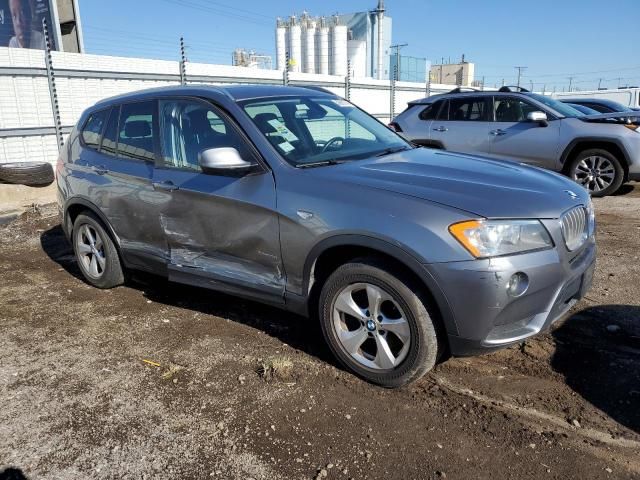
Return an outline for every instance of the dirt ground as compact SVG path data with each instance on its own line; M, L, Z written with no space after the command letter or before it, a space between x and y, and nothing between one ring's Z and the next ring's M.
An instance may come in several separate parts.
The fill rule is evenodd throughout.
M337 367L324 345L318 328L301 318L271 308L208 291L167 283L154 277L141 277L119 288L102 292L83 283L51 205L0 227L0 479L144 478L303 479L549 478L640 479L640 183L618 196L597 200L599 255L593 289L552 332L499 352L481 357L450 359L416 383L400 390L384 390L363 382ZM259 366L277 367L275 378L262 378Z

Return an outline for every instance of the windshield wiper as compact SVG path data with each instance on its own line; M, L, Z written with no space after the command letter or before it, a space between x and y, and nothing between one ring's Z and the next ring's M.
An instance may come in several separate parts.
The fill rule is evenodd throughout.
M295 166L298 168L311 168L325 166L341 164L346 162L348 160L346 160L327 159L329 160L325 160L314 162L302 163Z
M391 147L387 148L375 155L376 157L380 157L407 150L412 149L412 147L406 146L403 146L399 147Z

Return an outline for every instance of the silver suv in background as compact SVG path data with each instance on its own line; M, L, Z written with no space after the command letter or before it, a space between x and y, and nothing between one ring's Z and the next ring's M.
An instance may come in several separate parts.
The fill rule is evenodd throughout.
M414 147L357 107L330 93L309 88L269 86L191 86L137 92L101 101L83 114L62 152L57 169L58 198L63 228L73 245L79 267L87 282L102 289L122 284L126 270L145 270L184 284L218 290L278 306L318 320L330 349L347 368L370 381L389 387L404 385L428 371L442 355L470 355L510 345L547 329L590 289L595 262L594 213L589 195L567 179L553 173L525 166Z
M637 124L629 120L614 119L615 115L587 116L566 104L549 97L529 92L518 87L504 87L497 91L464 91L459 88L447 94L436 95L412 102L407 109L393 120L390 126L416 145L484 156L504 160L513 160L563 173L590 191L593 196L604 196L616 192L624 182L631 180L640 180L640 131Z

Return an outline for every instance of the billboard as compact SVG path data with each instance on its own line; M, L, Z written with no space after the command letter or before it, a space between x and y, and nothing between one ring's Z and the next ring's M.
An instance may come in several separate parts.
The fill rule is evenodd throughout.
M0 0L0 47L45 49L45 44L42 26L42 20L46 18L49 29L52 49L58 49L59 44L56 25L53 21L56 17L55 0Z

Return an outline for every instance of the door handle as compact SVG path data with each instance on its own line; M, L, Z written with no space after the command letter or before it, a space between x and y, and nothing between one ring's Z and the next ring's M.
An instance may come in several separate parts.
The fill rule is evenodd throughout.
M432 130L439 132L444 132L448 131L448 128L444 127L445 126L441 126L436 128L435 128Z
M93 166L93 170L96 174L100 175L104 175L109 172L108 171L104 165L100 165L96 166Z
M501 129L498 129L490 131L490 134L494 136L498 136L505 135L507 132L505 130Z
M153 182L152 185L155 190L173 191L178 190L179 187L175 185L172 181L168 180L161 182Z

